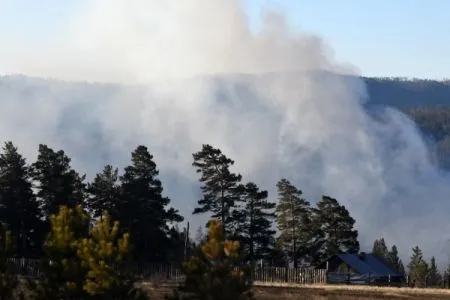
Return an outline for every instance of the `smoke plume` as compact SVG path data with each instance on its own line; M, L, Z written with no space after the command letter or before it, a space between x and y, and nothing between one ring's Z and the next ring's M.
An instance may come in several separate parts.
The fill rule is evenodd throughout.
M375 118L367 114L363 106L367 98L365 88L356 68L336 61L331 48L319 36L291 30L282 14L266 11L262 16L262 27L256 33L250 30L247 18L238 0L194 0L184 1L134 0L83 1L84 5L67 23L61 25L65 33L49 44L33 45L16 42L0 49L0 61L4 72L79 81L115 82L119 84L98 84L56 82L27 77L7 77L0 81L0 138L14 141L31 162L35 159L38 143L48 143L51 147L64 149L73 159L76 168L92 177L106 162L123 167L128 162L131 150L139 144L146 144L155 156L167 194L184 215L189 217L199 196L197 176L192 166L192 153L199 150L203 143L211 143L236 161L235 171L269 191L272 199L276 200L275 183L286 176L314 203L323 194L335 197L348 208L357 222L363 248L369 248L374 238L383 236L389 244L396 243L405 259L414 245L420 245L428 256L435 255L443 262L447 262L447 233L450 229L446 214L450 207L446 199L450 193L449 178L430 163L427 148L413 122L396 110L386 109Z

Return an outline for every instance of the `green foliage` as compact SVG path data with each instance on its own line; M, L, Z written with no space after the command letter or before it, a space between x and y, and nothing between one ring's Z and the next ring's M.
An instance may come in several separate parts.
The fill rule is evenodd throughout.
M139 260L162 261L166 261L170 246L170 242L167 237L169 230L168 224L183 221L183 217L181 217L175 209L165 207L170 204L170 199L162 195L163 189L161 181L158 178L159 172L151 154L145 146L138 146L132 153L132 164L126 167L123 175L120 179L122 192L120 202L117 207L119 214L118 220L122 225L124 230L129 231L132 244L133 242L134 257ZM159 241L156 243L151 241L153 240Z
M258 259L267 258L275 242L274 236L275 232L272 228L272 223L275 218L274 208L277 204L267 201L268 193L266 190L260 191L258 187L255 183L251 182L245 185L242 189L242 194L241 199L243 206L238 208L235 212L234 217L237 224L236 232L238 232L237 237L241 245L241 249L245 260L253 262Z
M201 250L198 256L191 257L184 265L185 282L182 287L174 291L174 295L169 299L216 300L228 300L232 299L239 300L252 299L251 282L248 275L248 270L243 267L240 263L239 254L239 243L236 241L225 240L221 222L217 220L211 220L209 224L207 241L202 245Z
M388 259L389 253L387 246L385 242L384 238L379 238L381 239L376 239L374 242L372 250L372 254L373 254L383 259Z
M84 299L85 293L83 289L83 284L86 273L86 270L81 265L77 255L77 249L79 240L88 235L89 224L90 218L83 210L80 205L70 209L66 206L61 206L58 213L50 216L50 231L44 245L45 258L42 262L42 269L43 273L37 285L30 283L30 289L34 291L36 300Z
M202 146L202 150L193 154L193 166L196 167L196 171L201 174L200 180L203 184L201 188L203 198L198 201L198 207L192 212L195 214L211 212L213 218L219 218L223 225L224 234L234 234L231 231L231 225L233 221L232 211L236 203L239 199L241 190L239 184L242 178L241 175L230 172L230 167L234 165L234 161L227 157L218 149L206 144Z
M125 266L130 248L128 232L119 236L119 223L111 221L110 214L106 211L89 232L90 218L80 205L73 208L62 206L57 214L51 215L50 220L51 229L44 246L46 257L43 261L42 266L43 274L36 284L32 279L28 284L35 300L51 300L70 299L74 300L101 299L123 300L128 299L147 299L140 289L135 288L135 279L127 273Z
M145 299L144 294L138 289L134 287L135 282L132 277L126 271L126 265L128 254L130 249L129 234L125 233L119 238L119 222L112 223L109 213L105 211L102 216L95 224L90 233L89 238L83 238L77 242L77 255L82 267L86 269L87 271L83 284L83 289L91 296L95 299L103 299L107 300L112 299L118 300Z
M427 276L427 286L432 287L438 287L441 285L442 281L442 276L437 267L435 257L432 257L430 263L430 265Z
M393 269L406 277L406 274L403 262L402 261L399 257L398 255L398 251L396 245L393 245L391 249L388 254L388 255L386 259L387 261Z
M317 202L316 206L313 210L313 225L315 230L314 243L315 254L314 259L315 264L323 262L336 253L359 253L358 231L354 229L355 220L350 215L344 205L340 205L336 199L324 195L321 200Z
M44 214L47 218L51 215L57 213L60 206L65 205L72 208L79 204L83 203L85 192L85 185L83 182L86 176L81 176L74 170L70 166L71 159L61 150L56 152L47 146L40 144L37 160L32 166L33 179L38 183L38 188L37 197L42 202Z
M310 203L301 197L302 192L293 185L286 179L282 179L277 183L278 193L278 204L276 208L276 215L278 228L280 231L279 241L290 260L294 263L294 267L297 267L298 262L298 258L304 256L308 251L310 245L312 229Z
M44 237L42 233L43 226L39 205L33 192L30 175L30 169L22 155L18 153L17 148L10 142L6 142L0 155L0 219L8 224L12 235L14 247L14 254L18 256L26 257L33 254L39 254L42 241Z
M428 271L428 265L423 258L423 254L421 249L417 246L412 249L413 252L408 265L410 280L411 284L417 287L425 287L426 283Z
M92 216L95 218L101 217L104 211L108 211L113 217L118 215L117 209L117 205L120 198L120 186L118 182L118 169L110 165L106 165L101 173L97 174L96 175L92 183L89 183L87 188L88 196L86 200L87 207L92 211Z

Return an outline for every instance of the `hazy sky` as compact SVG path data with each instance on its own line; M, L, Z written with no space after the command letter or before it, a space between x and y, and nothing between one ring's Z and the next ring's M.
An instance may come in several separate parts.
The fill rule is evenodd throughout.
M266 4L277 6L286 12L293 29L299 28L311 31L322 36L330 43L338 59L358 66L363 74L371 76L399 76L437 78L450 77L450 60L446 58L450 52L450 22L446 17L450 8L450 2L442 0L403 0L387 1L365 0L361 1L349 0L271 0L245 0L245 9L249 16L252 28L257 30L259 17L262 7ZM15 43L20 45L24 43L48 43L64 34L66 20L76 13L86 0L0 0L0 48L7 43Z

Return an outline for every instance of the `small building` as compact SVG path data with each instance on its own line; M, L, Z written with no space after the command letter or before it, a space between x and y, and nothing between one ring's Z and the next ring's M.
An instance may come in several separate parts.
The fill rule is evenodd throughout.
M389 264L387 261L373 254L359 253L361 254L338 254L333 256L324 263L321 267L327 269L327 282L332 283L361 284L400 285L404 279L404 275L395 271Z

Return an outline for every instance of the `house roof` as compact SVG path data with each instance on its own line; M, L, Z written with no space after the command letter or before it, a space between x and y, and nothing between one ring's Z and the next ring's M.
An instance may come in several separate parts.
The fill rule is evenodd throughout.
M372 254L356 255L358 254L338 254L337 256L339 258L353 269L360 274L365 274L370 273L375 275L384 276L403 276L394 270L379 258Z

